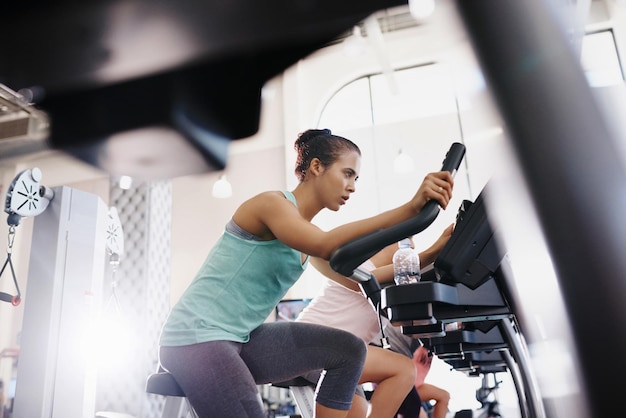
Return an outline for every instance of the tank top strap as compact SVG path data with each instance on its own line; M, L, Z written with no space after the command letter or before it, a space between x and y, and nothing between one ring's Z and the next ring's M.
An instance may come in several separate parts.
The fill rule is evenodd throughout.
M297 202L295 197L292 192L288 191L281 191L286 198L290 201L297 207Z

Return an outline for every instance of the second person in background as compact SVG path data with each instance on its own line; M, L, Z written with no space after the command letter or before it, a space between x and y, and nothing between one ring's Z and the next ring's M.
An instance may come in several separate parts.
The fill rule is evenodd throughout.
M386 326L388 322L382 324L378 314L355 282L335 272L326 260L312 258L311 263L329 279L320 294L314 298L298 317L297 321L302 322L322 324L350 332L359 337L368 345L366 359L359 383L373 382L376 386L368 405L362 388L357 389L348 418L393 418L409 393L413 390L416 377L416 370L410 358L390 350L370 344L380 335L380 328ZM393 281L393 271L392 258L399 245L395 243L386 247L366 261L360 268L372 272L380 283L387 284ZM454 225L450 225L432 246L419 254L421 264L425 267L431 264L451 236ZM306 377L313 381L317 380L317 373Z

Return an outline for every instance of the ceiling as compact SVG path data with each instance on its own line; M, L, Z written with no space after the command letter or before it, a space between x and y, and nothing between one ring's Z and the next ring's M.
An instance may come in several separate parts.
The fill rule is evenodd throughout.
M27 16L31 23L40 21L41 33L55 32L52 36L34 35L18 38L4 53L16 58L0 64L0 89L0 164L28 155L57 149L114 174L122 170L139 177L160 175L173 176L184 174L177 161L186 161L185 170L192 172L214 171L225 167L229 138L249 137L258 129L261 86L271 77L314 50L340 42L351 34L356 25L365 37L371 27L365 23L375 21L382 34L406 29L419 25L403 1L389 0L349 2L340 8L330 1L318 1L304 14L288 0L280 20L289 23L277 28L272 23L277 17L263 23L245 17L255 8L244 0L235 0L228 11L213 8L211 2L184 0L169 11L166 2L133 2L134 8L115 1L94 1L88 9L61 0L54 10L44 6L27 10L17 6L8 7L8 19L11 23L0 28L6 35ZM147 56L139 51L154 49L148 38L164 42L161 31L173 36L183 23L200 33L177 34L180 40L168 41L173 47ZM574 11L569 15L588 21L592 0L563 1ZM86 29L84 25L106 15L123 16L116 19L106 33L102 27ZM220 32L205 29L209 22L198 28L197 11L214 13L213 22ZM186 47L186 57L175 52L178 41L188 44L192 34L196 39L193 47ZM36 58L19 52L33 47L35 42L39 50L50 49ZM159 138L160 152L146 144L147 135ZM108 48L107 54L122 57L105 59L89 51ZM217 21L220 17L234 22L236 16L242 17L232 29ZM86 40L82 42L68 41L79 31ZM168 11L175 17L167 21L160 12ZM179 110L183 117L173 121L172 113ZM157 132L145 128L166 125ZM134 32L127 30L130 25L141 26ZM220 80L221 89L216 89L215 78ZM137 33L137 39L130 38L130 33ZM259 10L259 17L269 12ZM208 73L214 77L206 83ZM593 5L606 5L602 0ZM60 21L65 29L60 31Z
M338 2L331 0L302 1L274 0L270 9L263 1L232 0L227 3L201 0L133 0L95 0L85 3L66 0L51 2L34 2L27 8L17 1L3 7L4 24L0 28L0 36L13 41L3 47L3 56L10 56L11 60L0 60L0 83L22 93L27 103L11 92L3 99L5 112L0 115L5 138L0 141L0 155L9 157L46 148L61 150L110 172L131 169L130 175L141 177L180 175L180 165L194 172L221 170L226 164L228 141L255 135L259 126L261 89L266 82L303 57L324 46L375 12L404 5L403 0L367 0ZM31 128L24 119L36 113L29 100L45 111L51 123L50 130L43 118ZM15 111L22 113L22 121L11 120ZM151 146L145 146L148 136L154 138ZM22 130L16 133L9 131L18 125ZM28 118L40 120L39 114Z

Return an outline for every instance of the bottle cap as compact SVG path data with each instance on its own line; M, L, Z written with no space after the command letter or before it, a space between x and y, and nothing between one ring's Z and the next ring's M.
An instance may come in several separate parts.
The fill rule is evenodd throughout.
M411 242L409 238L405 238L398 242L398 247L401 248L410 248L411 246Z

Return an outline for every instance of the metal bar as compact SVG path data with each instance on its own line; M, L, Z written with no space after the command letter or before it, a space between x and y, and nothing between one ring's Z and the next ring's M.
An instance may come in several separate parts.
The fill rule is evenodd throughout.
M588 411L580 410L581 417L599 417L610 416L623 409L622 390L619 385L607 385L606 381L619 381L626 372L626 334L619 326L598 332L598 322L614 321L626 314L624 302L626 294L626 258L622 255L626 244L626 187L626 172L614 139L596 103L564 31L558 25L548 3L537 0L476 0L456 2L461 18L467 30L501 113L510 131L510 138L533 201L555 266L580 360L579 368L586 387L581 392L581 397L587 397Z

